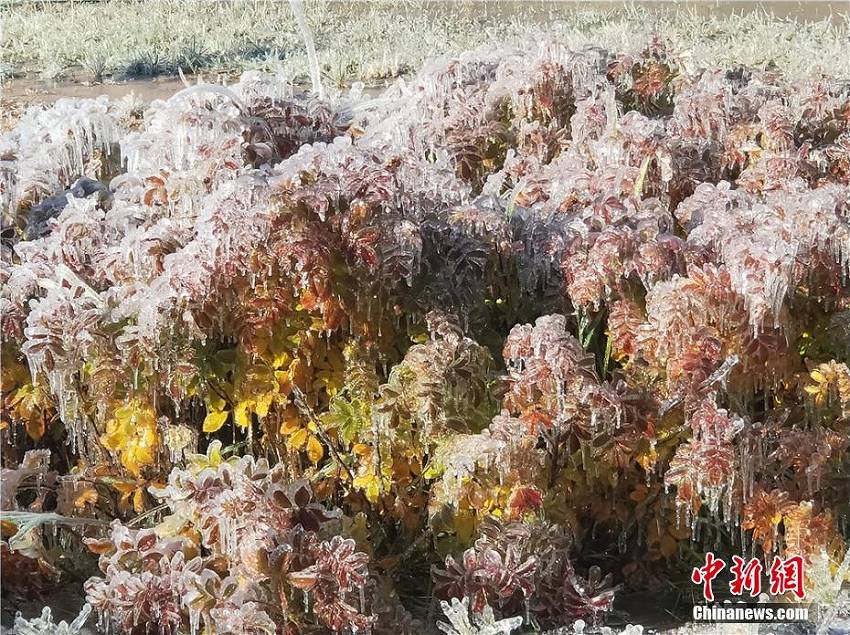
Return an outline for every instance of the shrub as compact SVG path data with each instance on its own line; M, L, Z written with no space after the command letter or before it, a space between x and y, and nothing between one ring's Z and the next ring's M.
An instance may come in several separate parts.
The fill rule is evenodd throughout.
M843 329L848 308L850 100L846 86L825 76L795 85L774 71L689 71L664 41L654 37L642 51L576 53L553 41L435 62L376 101L317 101L262 75L248 74L234 87L197 86L150 106L142 118L106 102L70 102L29 114L3 142L4 205L23 224L46 195L64 196L53 212L40 211L44 232L5 248L2 303L4 436L10 456L35 442L58 450L51 468L62 472L46 497L12 490L4 506L114 521L108 541L82 529L103 570L85 584L89 602L117 632L208 630L218 632L413 631L440 599L453 629L545 628L605 618L618 584L647 588L669 573L669 563L706 547L839 560L846 553L847 441L850 383ZM77 177L109 178L115 163L88 170L96 154L121 153L120 171L105 193L63 193Z

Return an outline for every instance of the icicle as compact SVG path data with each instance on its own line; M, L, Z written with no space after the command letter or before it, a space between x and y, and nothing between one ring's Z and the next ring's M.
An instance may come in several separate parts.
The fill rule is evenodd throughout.
M307 54L310 73L313 91L317 95L319 99L324 99L324 91L321 82L320 70L312 33L309 27L302 0L290 0L290 6L296 19L298 27L304 41Z
M190 631L190 635L198 635L199 630L200 626L200 611L195 610L190 608L189 611Z

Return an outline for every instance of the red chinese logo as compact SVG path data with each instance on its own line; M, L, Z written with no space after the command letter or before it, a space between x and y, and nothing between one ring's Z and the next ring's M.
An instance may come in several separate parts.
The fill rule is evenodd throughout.
M769 591L771 595L782 595L789 592L794 594L797 599L801 600L805 597L804 582L804 560L800 555L774 558L768 571L769 583ZM762 590L762 577L764 570L762 562L755 558L748 560L738 556L732 556L733 563L729 570L732 576L729 586L731 594L739 596L746 594L754 598L758 597ZM711 551L705 554L705 565L693 569L691 578L694 584L702 584L705 601L714 601L712 582L726 566L726 561L716 558Z
M796 555L784 559L780 558L775 558L769 570L770 584L770 594L779 595L789 592L793 592L797 599L803 599L805 594L804 587L804 575L803 570L804 562L802 556Z
M761 579L763 568L762 563L756 558L746 561L742 558L738 556L733 556L733 564L730 570L734 577L730 584L730 590L733 595L743 595L744 591L747 591L751 597L758 597L761 592Z
M692 581L696 584L702 584L704 598L708 601L714 601L714 596L711 583L726 566L724 561L715 558L713 552L707 552L705 558L705 562L704 567L694 568L692 574Z

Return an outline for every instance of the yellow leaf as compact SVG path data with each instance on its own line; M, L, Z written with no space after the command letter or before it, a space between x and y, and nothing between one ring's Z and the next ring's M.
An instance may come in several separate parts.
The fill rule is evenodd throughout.
M90 504L94 505L98 499L98 494L94 488L86 488L76 498L73 505L75 509L81 509Z
M226 406L226 401L221 397L215 394L211 394L207 399L208 409L214 411L223 411Z
M301 428L291 435L287 441L287 446L292 450L301 450L307 443L309 437L309 433L306 428Z
M209 433L215 432L223 426L229 416L229 412L226 411L222 412L218 412L212 411L207 414L203 423L203 431Z
M676 554L678 547L678 545L674 538L668 534L666 534L661 537L660 544L660 550L663 555L668 558Z
M257 397L255 411L258 417L263 418L267 416L269 411L270 406L275 396L274 392L269 392Z
M108 449L118 453L122 464L133 476L139 476L143 468L155 462L159 447L159 437L155 412L150 405L137 398L114 410L113 418L107 421L105 434L101 436L101 443Z
M471 541L475 530L475 516L473 512L467 510L459 512L456 516L454 524L457 537L463 543L467 543Z
M363 457L370 456L372 452L372 448L366 444L358 443L352 447L352 451L357 455Z
M34 413L26 420L25 425L26 431L29 437L35 441L41 440L45 432L45 422L43 414L39 413Z
M281 352L275 356L272 362L273 368L278 369L288 366L291 361L290 355L286 352Z
M380 486L379 479L373 473L369 473L356 477L353 482L353 485L363 491L368 501L374 504L378 500L380 493Z
M372 545L374 542L371 537L369 529L368 519L365 513L359 512L353 518L344 516L341 520L344 534L345 535L354 539L359 549L367 553L372 552Z
M650 446L648 450L642 452L637 456L636 460L647 473L653 469L658 459L658 455L655 446Z
M432 480L438 477L443 473L444 467L434 462L430 462L426 467L423 473L423 477L428 480Z
M28 383L29 379L29 375L27 367L23 364L11 353L12 347L5 347L0 364L0 392L9 393L17 387Z
M302 427L297 417L292 417L288 416L284 412L284 417L282 421L280 429L280 433L286 435L291 435Z
M320 441L314 436L311 434L307 442L307 454L309 459L316 465L321 460L324 455L324 448Z
M205 455L197 454L192 454L187 457L188 462L195 474L208 467L216 468L224 461L221 452L222 444L220 440L214 440L209 445Z
M25 384L17 390L11 404L19 418L26 419L32 417L36 406L35 387L31 384Z
M116 419L123 420L132 420L140 413L137 411L143 410L145 406L144 404L140 404L137 400L134 400L116 408L114 415Z
M133 495L133 508L136 513L142 513L144 510L144 491L143 487L138 487L135 491Z
M120 488L115 488L122 492L119 502L119 509L126 510L128 502L130 498L135 490L131 487L130 491L125 491Z
M242 400L234 407L234 421L237 426L244 428L249 427L251 422L250 420L249 407L251 402L247 400Z
M282 392L288 394L291 390L291 377L289 371L277 370L274 372L274 376L278 384L278 389Z
M307 365L301 358L295 358L289 366L289 370L290 382L300 386L306 384Z
M209 463L211 467L217 467L223 460L221 453L222 444L220 440L215 440L208 446L207 453Z
M18 529L17 525L7 520L0 520L0 534L3 538L7 538L13 536L17 533Z
M128 497L135 489L136 485L134 482L116 481L112 482L113 487L121 493L123 497Z

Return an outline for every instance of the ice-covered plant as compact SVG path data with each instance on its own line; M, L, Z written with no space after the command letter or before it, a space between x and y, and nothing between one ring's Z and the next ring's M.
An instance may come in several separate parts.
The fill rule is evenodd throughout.
M491 607L485 606L480 613L473 612L470 619L469 601L465 597L462 601L454 597L451 602L441 601L441 609L449 622L438 622L437 627L447 635L509 635L522 625L522 617L512 617L496 621Z
M15 619L14 630L20 635L80 635L92 609L90 605L85 604L79 613L70 624L63 620L56 624L53 619L50 607L44 607L41 616L26 621L19 613Z
M105 623L128 633L141 624L157 623L162 632L196 631L200 626L246 633L274 633L278 623L308 624L341 633L386 623L383 611L397 601L380 587L367 554L356 550L355 540L331 533L339 526L339 513L313 502L311 489L306 481L286 482L282 464L270 469L265 460L255 461L252 456L223 460L215 446L208 455L194 457L186 470L173 470L166 487L152 491L174 512L154 529L135 530L114 522L109 541L89 540L89 547L99 554L103 577L92 577L86 584L87 598Z
M544 627L553 627L583 618L596 622L611 608L615 590L611 586L611 578L601 576L598 567L592 568L588 578L584 579L576 573L570 555L571 542L558 527L544 522L500 522L493 518L486 518L479 527L480 536L472 547L465 551L459 562L449 555L443 568L434 568L435 595L447 598L462 598L469 601L473 613L496 609L501 616L517 615L525 609L532 622Z
M769 69L697 69L661 36L628 51L571 50L562 41L541 40L438 60L375 100L305 96L278 78L249 73L233 86L194 85L140 112L104 101L74 101L30 113L0 144L3 195L24 231L4 237L2 283L4 465L18 474L32 444L71 443L55 456L60 480L47 484L42 511L115 522L109 541L88 541L101 555L103 575L87 582L88 597L103 618L124 633L154 623L164 632L212 629L264 633L274 630L411 631L438 599L466 599L476 615L489 606L495 619L525 617L529 627L556 628L577 620L600 623L611 608L616 583L650 587L699 550L801 555L810 563L824 550L834 559L846 551L848 417L850 390L847 355L850 91L828 76L797 82ZM31 505L31 493L4 491L4 504Z

